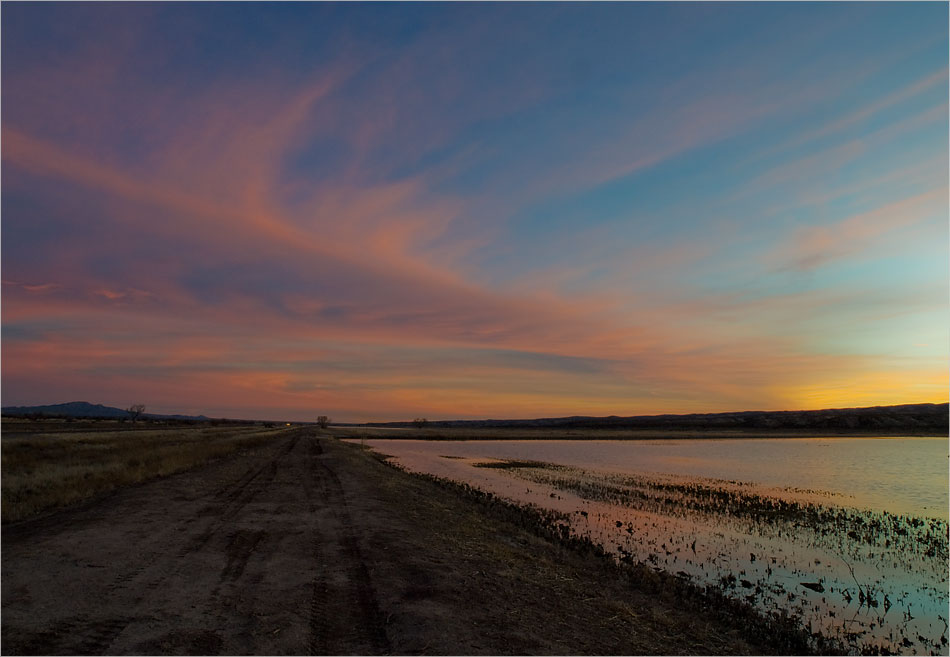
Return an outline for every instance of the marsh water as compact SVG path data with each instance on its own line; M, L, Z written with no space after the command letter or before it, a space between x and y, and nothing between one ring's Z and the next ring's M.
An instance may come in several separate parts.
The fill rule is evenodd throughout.
M903 438L697 439L610 441L525 440L481 441L365 440L368 446L391 457L400 467L463 482L502 497L559 514L569 531L601 544L620 559L641 563L748 600L768 613L797 616L808 629L841 639L856 652L883 650L910 653L946 654L948 590L948 442L945 438Z

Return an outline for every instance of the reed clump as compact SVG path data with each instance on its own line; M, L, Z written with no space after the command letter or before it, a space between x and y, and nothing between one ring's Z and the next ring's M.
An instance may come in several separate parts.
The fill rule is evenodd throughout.
M662 482L639 476L596 474L562 466L545 467L539 464L520 470L520 477L571 492L585 499L671 515L700 514L731 517L757 527L759 531L811 532L817 540L831 542L840 547L841 537L846 535L852 544L862 544L881 549L899 546L904 553L938 559L945 562L948 558L948 523L938 518L925 518L779 498L759 494L749 490L733 489L696 482ZM518 463L512 462L508 469L519 469Z

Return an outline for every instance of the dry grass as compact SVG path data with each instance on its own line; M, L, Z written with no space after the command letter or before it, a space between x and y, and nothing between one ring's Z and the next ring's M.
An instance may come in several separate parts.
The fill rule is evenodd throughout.
M100 429L75 431L70 425L50 424L39 431L18 434L15 426L4 421L4 435L2 439L2 523L13 522L66 506L118 488L181 471L234 451L270 441L286 429L266 429L259 426L235 426L215 427L206 425L155 429L142 425L134 430L120 429L107 424Z

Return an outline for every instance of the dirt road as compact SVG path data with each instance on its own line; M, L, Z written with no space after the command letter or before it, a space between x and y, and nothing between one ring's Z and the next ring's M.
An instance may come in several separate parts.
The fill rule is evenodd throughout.
M574 554L499 519L425 481L395 471L358 449L305 429L290 430L269 445L180 474L123 490L88 505L5 528L2 537L2 653L6 654L294 654L717 653L760 652L764 649L738 638L741 631L627 590L589 558Z

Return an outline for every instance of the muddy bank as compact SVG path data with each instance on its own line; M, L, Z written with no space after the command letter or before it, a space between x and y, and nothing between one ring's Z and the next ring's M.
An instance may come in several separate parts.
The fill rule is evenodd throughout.
M622 571L593 549L557 539L555 526L523 510L453 485L402 473L359 448L304 429L283 435L266 445L187 472L122 490L96 502L41 519L5 526L2 536L2 646L5 654L715 654L802 652L801 639L685 586L676 587L642 572Z

